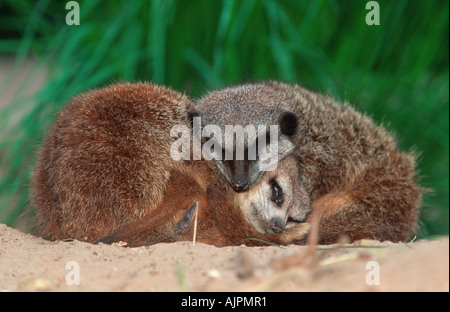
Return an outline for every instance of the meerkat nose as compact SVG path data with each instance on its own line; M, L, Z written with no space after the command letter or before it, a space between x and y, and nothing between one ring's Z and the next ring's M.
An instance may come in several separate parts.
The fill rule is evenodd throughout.
M249 188L249 182L247 176L244 174L237 174L233 177L232 186L233 184L233 189L237 192L243 192L248 190Z
M279 218L272 218L270 221L270 226L271 230L275 233L280 233L284 231L284 228L282 220Z
M234 183L233 188L236 192L244 192L248 190L248 184L235 184Z

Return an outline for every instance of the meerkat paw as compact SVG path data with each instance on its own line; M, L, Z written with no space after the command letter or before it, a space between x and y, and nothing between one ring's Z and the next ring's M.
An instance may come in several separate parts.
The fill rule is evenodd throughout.
M196 200L189 208L186 213L186 214L183 219L179 222L173 227L174 233L178 235L182 235L186 233L188 230L195 212L199 204L200 203Z
M98 243L108 244L110 245L114 243L119 241L118 237L114 234L112 234L101 238L93 243L96 244L100 244Z
M284 244L290 244L294 243L298 241L304 240L311 230L311 224L306 222L302 223L299 223L292 226L287 229L284 233L280 235L281 242Z

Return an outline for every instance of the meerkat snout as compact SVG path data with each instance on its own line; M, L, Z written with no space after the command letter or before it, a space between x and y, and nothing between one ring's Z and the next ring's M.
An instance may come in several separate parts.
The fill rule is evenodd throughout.
M284 230L284 222L279 218L272 218L270 221L270 226L271 230L275 233L282 233Z

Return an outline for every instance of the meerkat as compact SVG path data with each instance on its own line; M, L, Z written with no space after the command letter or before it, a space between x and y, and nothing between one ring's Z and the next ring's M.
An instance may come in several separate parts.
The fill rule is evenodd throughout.
M32 178L32 204L36 210L36 232L47 239L74 239L90 242L102 241L110 243L117 240L127 241L130 246L185 240L192 236L194 210L198 217L197 241L222 246L230 245L248 237L253 237L286 245L296 240L304 234L308 224L291 222L300 219L304 220L310 209L310 202L294 161L263 177L254 188L256 193L251 196L237 197L214 166L205 161L173 160L169 151L174 140L170 135L172 126L188 124L187 115L193 104L188 97L168 88L148 83L119 83L105 88L87 92L77 96L61 111L46 137L38 156L38 162ZM246 219L247 214L252 223L258 223L257 231ZM251 246L259 243L253 240L244 242Z
M382 127L377 125L368 117L358 112L346 103L340 103L327 96L312 92L300 86L271 81L233 86L210 92L197 101L197 106L188 114L190 119L200 117L202 127L211 124L224 128L228 125L276 125L281 129L278 139L278 161L282 164L283 158L294 155L299 168L302 172L302 179L312 202L312 214L307 218L310 222L314 216L319 219L319 243L327 244L337 242L342 235L353 241L358 239L367 238L382 240L403 241L413 234L416 229L423 190L416 182L416 156L412 153L406 153L399 150L394 136ZM258 169L263 161L256 154L256 159L232 160L219 159L214 161L231 186L238 192L247 190L257 184L262 174ZM252 142L249 138L245 143L246 148L257 143L254 136ZM258 133L257 139L265 136Z

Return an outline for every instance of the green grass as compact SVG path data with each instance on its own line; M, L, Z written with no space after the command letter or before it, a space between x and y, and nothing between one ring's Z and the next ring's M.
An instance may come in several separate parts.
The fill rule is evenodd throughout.
M187 290L186 277L185 270L178 260L175 260L174 264L176 275L178 282L178 290L181 292L186 292Z
M420 237L448 233L449 225L448 168L449 64L449 1L380 0L381 26L365 25L365 0L334 1L330 0L301 1L297 0L243 0L216 1L204 0L102 1L79 1L81 9L81 26L65 26L65 3L47 0L33 1L6 0L0 3L0 53L14 53L16 57L14 70L0 87L0 95L8 89L16 71L20 69L25 58L31 54L38 55L38 64L20 88L17 96L9 106L0 110L0 222L16 226L18 217L28 205L29 178L35 159L34 154L59 109L75 94L116 81L155 81L196 96L209 89L232 83L273 79L300 83L311 89L330 94L339 99L348 101L396 133L401 146L405 150L413 149L421 153L419 168L422 185L435 191L425 199ZM27 99L21 96L39 72L42 66L49 69L49 76L41 90Z

